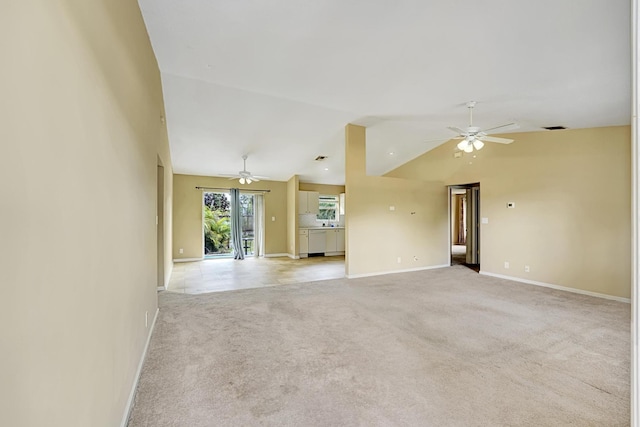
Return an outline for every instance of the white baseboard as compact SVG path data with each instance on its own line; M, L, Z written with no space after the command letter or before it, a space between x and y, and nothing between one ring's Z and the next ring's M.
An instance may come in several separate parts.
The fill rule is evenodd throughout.
M190 262L201 261L205 259L203 258L184 258L180 259L173 259L174 264L175 263Z
M153 319L140 360L138 366L128 400L126 405L123 419L121 423L121 427L125 427L127 426L138 383L140 376L146 357L149 345L159 312L159 308L157 308L156 312Z
M611 300L628 303L631 302L629 298L620 297L599 293L557 285L526 279L482 271L479 274L494 277L519 282L532 285L550 288L558 290L591 296Z
M346 275L347 279L358 278L376 276L383 275L401 273L420 271L427 270L442 268L451 266L448 264L443 264L441 265L429 266L425 267L421 267L408 269L380 272L359 274L350 275Z
M290 254L287 254L285 255L292 259L300 259L300 256L298 256Z
M157 291L164 291L166 290L166 286L157 286Z
M265 254L264 256L265 258L280 257L287 257L290 255L286 253L274 253L272 254Z

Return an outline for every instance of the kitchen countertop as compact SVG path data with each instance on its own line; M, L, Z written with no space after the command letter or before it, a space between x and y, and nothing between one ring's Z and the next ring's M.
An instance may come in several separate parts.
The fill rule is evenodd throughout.
M300 230L305 230L303 229L312 230L317 230L336 229L342 229L346 228L343 226L331 227L327 226L323 227L322 226L318 227L299 227Z

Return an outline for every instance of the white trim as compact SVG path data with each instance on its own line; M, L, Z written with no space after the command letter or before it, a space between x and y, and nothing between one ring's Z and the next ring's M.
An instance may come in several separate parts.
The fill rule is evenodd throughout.
M631 194L632 232L632 271L631 294L632 299L631 308L632 317L631 323L631 407L630 426L640 427L640 410L639 406L640 394L640 356L639 351L640 332L639 327L640 314L639 310L640 298L640 256L639 252L640 226L640 173L640 151L638 109L640 98L640 86L639 81L640 71L638 66L640 45L639 16L638 0L631 0L631 17L632 90L631 146L632 156L631 182L632 190Z
M452 221L452 207L451 203L453 194L453 189L451 185L446 188L448 188L447 195L448 199L447 204L448 227L447 232L448 236L447 241L447 250L449 266L453 265L452 264L452 248L453 244L452 239L452 230L453 226Z
M203 258L184 258L180 259L173 259L173 262L176 263L189 262L202 261L205 259Z
M344 276L349 279L376 276L391 274L411 272L427 270L443 268L451 266L447 264L440 265L430 266L425 267L421 267L408 269L380 272L348 275Z
M159 312L159 308L157 308L152 322L140 360L138 366L128 400L125 409L124 415L121 423L121 427L126 427L128 423L138 383L147 353L150 342Z
M640 316L638 304L640 304L640 264L639 243L640 235L640 170L640 144L638 114L638 108L640 100L640 70L638 70L638 60L640 60L640 35L638 29L638 0L631 0L631 132L631 299L631 415L630 420L633 427L640 427L640 408L638 408L638 400L640 400L640 355L638 347L640 339L640 332L638 323Z
M296 256L291 254L287 254L285 255L292 259L300 259L300 256Z
M172 262L168 271L165 271L164 284L164 286L163 286L165 290L167 289L170 281L170 278L172 274L174 266L173 262Z
M482 271L479 274L499 278L523 283L533 285L550 288L558 290L591 296L611 300L627 303L631 301L629 298L620 297L589 291L542 282L526 279Z
M283 257L287 257L290 255L286 253L274 253L272 254L264 254L264 257L267 258Z
M157 286L157 291L164 291L166 290L166 286Z

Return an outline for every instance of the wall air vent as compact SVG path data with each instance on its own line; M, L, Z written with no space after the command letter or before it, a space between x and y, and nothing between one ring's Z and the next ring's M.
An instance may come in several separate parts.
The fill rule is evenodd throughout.
M328 156L319 155L321 156L318 156L314 159L317 161L322 161L328 158L326 157Z
M548 127L543 127L543 129L550 130L563 130L567 128L563 126L550 126Z

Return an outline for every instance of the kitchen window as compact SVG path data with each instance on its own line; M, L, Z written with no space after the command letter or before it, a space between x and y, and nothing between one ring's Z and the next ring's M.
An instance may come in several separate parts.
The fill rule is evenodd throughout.
M317 215L317 221L322 222L335 221L335 222L339 221L339 196L333 195L319 195L319 212Z

